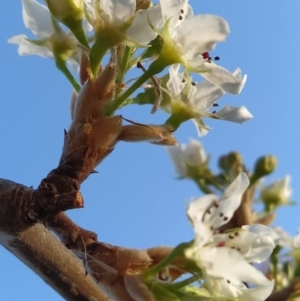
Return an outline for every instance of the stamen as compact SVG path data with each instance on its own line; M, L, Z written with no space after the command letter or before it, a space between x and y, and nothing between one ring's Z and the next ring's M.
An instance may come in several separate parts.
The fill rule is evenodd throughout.
M219 204L216 202L214 202L213 205L216 209L217 208L219 207Z
M203 59L207 59L211 56L209 56L209 52L206 52L202 54Z
M229 218L225 216L223 219L223 221L227 221L228 219Z
M221 57L218 56L214 57L214 60L220 60L220 58Z
M181 16L179 16L179 20L182 20L184 18Z
M220 105L216 103L213 104L214 107L218 107Z

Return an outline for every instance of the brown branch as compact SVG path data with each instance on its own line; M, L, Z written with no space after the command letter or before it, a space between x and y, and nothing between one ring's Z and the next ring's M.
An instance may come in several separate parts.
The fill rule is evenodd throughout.
M78 94L73 96L71 107L72 122L68 131L65 131L64 144L59 166L51 171L41 182L37 190L0 178L0 243L32 269L67 300L78 301L103 301L108 300L89 276L85 276L86 272L81 262L64 245L77 252L85 261L90 272L108 293L123 301L132 301L138 299L153 301L152 295L140 278L139 274L150 266L153 262L146 250L136 250L117 247L98 242L95 233L83 229L72 222L62 211L83 207L83 197L79 191L81 183L92 173L97 165L110 153L119 140L130 140L127 135L132 134L131 126L123 127L121 116L105 116L106 107L111 101L114 95L116 71L116 63L111 60L107 66L100 70L96 78L89 77L90 72L82 72L81 80L85 83ZM143 136L150 134L152 143L161 144L168 144L177 142L172 135L173 130L167 126L150 126L134 124L133 142L139 137L143 137L137 141L146 140ZM54 230L62 238L63 244L48 231L43 224ZM84 68L88 67L85 60Z

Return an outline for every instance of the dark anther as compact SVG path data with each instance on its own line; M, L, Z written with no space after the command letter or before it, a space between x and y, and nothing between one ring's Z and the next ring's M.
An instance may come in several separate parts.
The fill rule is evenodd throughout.
M221 57L218 56L214 57L214 60L220 60L220 58Z
M191 85L194 86L196 85L196 82L191 82Z
M182 10L181 8L180 11L183 15L184 11L183 8Z
M181 16L179 16L179 20L182 20L184 18Z
M213 104L214 107L218 107L219 105L216 103Z
M213 111L212 114L216 113L216 111Z

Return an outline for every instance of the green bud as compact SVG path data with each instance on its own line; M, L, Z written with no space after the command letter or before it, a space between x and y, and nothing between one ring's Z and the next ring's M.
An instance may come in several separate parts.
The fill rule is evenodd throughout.
M218 164L220 168L226 172L233 171L237 171L235 172L239 173L243 171L243 160L241 154L237 152L231 152L228 154L220 157L219 160Z
M256 162L255 164L254 171L254 175L256 178L260 178L273 172L275 169L277 165L277 159L276 157L271 155L267 155L267 156L260 157Z

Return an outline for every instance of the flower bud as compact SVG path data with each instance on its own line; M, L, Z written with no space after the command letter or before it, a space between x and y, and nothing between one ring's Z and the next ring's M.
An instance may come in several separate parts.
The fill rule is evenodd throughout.
M66 19L80 20L82 19L84 14L83 5L83 1L81 0L46 0L49 9L51 13L55 18L63 23Z
M254 169L254 177L258 179L273 172L275 169L277 165L277 159L275 156L269 155L267 156L261 157L256 161Z
M221 156L218 163L220 168L226 172L235 170L238 174L239 173L243 171L243 160L241 154L237 152L232 152L227 155Z
M285 205L291 203L289 199L292 193L292 191L290 185L290 178L291 177L287 176L265 187L261 190L261 194L260 197L264 203L268 211L272 210L277 207L281 205Z

